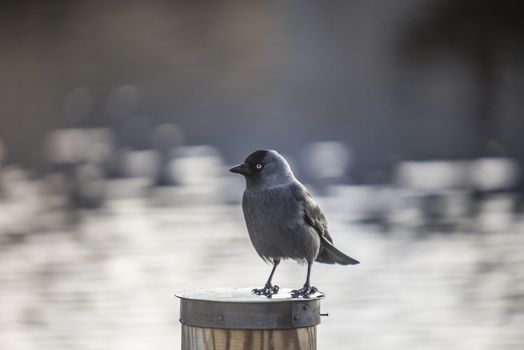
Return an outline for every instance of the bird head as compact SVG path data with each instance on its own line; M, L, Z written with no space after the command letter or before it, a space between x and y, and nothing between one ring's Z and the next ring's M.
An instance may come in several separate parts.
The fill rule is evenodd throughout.
M273 150L259 150L252 153L246 158L244 162L229 169L231 172L243 175L246 180L246 184L248 188L254 186L261 186L272 187L291 182L295 179L288 163L279 153Z

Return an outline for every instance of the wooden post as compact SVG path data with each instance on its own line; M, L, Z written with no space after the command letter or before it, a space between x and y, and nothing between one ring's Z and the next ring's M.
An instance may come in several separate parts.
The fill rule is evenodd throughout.
M269 350L276 349L303 350L316 350L316 327L320 322L320 301L325 295L317 293L309 298L291 298L289 289L282 289L270 299L265 297L252 294L250 289L244 288L215 288L184 291L175 295L181 299L180 306L180 321L182 325L182 350Z

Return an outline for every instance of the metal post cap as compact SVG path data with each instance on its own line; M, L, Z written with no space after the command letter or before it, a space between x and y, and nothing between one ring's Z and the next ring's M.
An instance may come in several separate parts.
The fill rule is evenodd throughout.
M291 298L291 289L285 288L280 289L279 293L270 298L254 295L249 288L211 288L209 289L198 289L182 291L174 294L181 299L180 310L180 322L185 325L209 328L236 329L292 329L296 328L314 326L320 323L320 301L325 295L317 292L308 298Z

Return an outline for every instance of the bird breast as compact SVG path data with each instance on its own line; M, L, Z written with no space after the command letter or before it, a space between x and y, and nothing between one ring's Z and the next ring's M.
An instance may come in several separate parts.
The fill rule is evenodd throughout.
M319 240L318 234L309 226L305 224L303 208L293 195L290 187L278 187L264 190L245 190L242 205L247 228L251 240L258 254L264 258L292 258L298 260L313 260L318 252Z

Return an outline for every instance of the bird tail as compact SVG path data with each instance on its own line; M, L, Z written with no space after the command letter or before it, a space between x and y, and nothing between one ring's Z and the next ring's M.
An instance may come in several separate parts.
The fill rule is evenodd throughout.
M339 250L329 242L327 240L323 240L320 249L319 254L316 260L318 262L330 264L334 264L335 263L343 265L354 265L360 262L350 257Z

